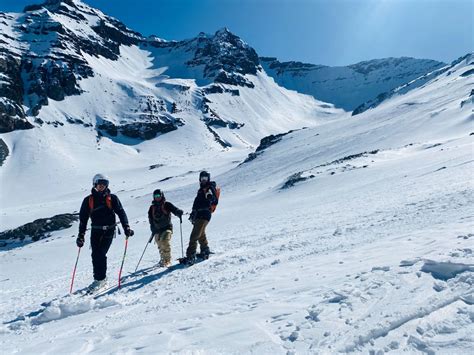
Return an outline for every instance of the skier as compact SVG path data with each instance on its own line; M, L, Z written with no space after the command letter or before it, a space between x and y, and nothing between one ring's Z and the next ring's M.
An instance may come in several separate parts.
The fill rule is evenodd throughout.
M218 203L219 194L215 182L210 180L211 176L207 171L201 171L199 177L200 187L195 198L190 216L190 220L193 225L193 229L191 233L188 247L186 251L186 258L182 261L186 264L191 265L195 263L197 245L198 241L200 245L200 256L205 259L209 258L210 251L206 235L206 228L211 219L211 215L213 211Z
M104 174L96 174L93 178L93 187L89 196L85 197L82 203L79 216L80 221L79 226L79 233L75 243L80 248L85 244L85 235L88 219L91 218L91 239L93 272L94 280L88 288L89 293L106 286L107 254L115 234L116 224L115 214L118 215L127 238L133 236L134 232L129 225L127 216L118 197L110 192L108 188L109 184L109 180Z
M160 189L156 189L153 193L153 201L148 211L148 215L151 231L153 234L160 253L161 259L158 266L167 267L171 266L171 249L170 242L172 235L173 226L171 220L171 213L177 216L180 220L182 222L183 211L167 201L163 193Z

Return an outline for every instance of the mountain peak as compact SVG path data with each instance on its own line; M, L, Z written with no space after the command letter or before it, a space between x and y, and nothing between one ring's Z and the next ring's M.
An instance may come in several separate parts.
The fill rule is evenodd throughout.
M232 35L231 31L226 27L224 27L220 29L215 32L216 37L217 36L221 36L225 35L225 36L230 34Z
M54 10L58 8L60 6L64 4L71 6L77 9L77 5L79 5L83 7L89 7L80 0L47 0L40 4L36 4L28 5L24 8L23 12L29 12L39 10L43 8L46 8L50 10Z
M254 49L238 36L234 34L226 27L218 30L212 35L201 32L196 38L186 41L185 42L188 47L187 51L194 51L194 57L186 63L189 66L204 66L203 75L206 78L212 78L216 82L233 85L253 87L252 83L244 77L247 74L255 75L261 69L258 56Z
M250 47L247 43L243 41L240 37L231 32L227 27L224 27L215 32L213 39L221 42L225 42L229 43L234 46L241 48L246 47Z

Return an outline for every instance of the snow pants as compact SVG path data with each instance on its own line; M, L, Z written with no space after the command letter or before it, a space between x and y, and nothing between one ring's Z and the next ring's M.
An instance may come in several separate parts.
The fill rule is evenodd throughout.
M94 280L102 280L106 278L107 264L107 257L106 255L111 245L114 236L115 230L107 230L105 231L97 229L92 229L91 233L91 237L92 259Z
M188 247L186 251L186 256L189 257L195 256L197 247L197 244L199 241L201 253L208 248L208 242L206 236L206 232L205 230L209 222L204 219L196 219L194 223L193 230L192 230Z
M166 230L160 233L157 233L154 235L155 241L158 247L160 253L161 261L164 263L170 263L171 261L171 249L170 242L172 235L172 231L170 230Z

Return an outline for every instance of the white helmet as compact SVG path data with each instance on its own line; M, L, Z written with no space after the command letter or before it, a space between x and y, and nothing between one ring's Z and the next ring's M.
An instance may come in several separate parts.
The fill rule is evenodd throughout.
M106 175L99 173L93 177L93 184L94 188L97 184L101 183L107 187L108 187L109 183L109 179Z

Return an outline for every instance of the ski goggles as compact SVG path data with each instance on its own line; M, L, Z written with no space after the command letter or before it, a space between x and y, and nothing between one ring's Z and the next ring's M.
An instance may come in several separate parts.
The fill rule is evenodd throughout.
M155 194L152 196L156 199L157 198L162 198L162 195L160 194Z
M105 179L98 179L96 183L96 185L102 185L107 186L109 185L109 181Z
M209 181L209 177L207 176L204 176L200 177L200 179L201 182L205 182Z

